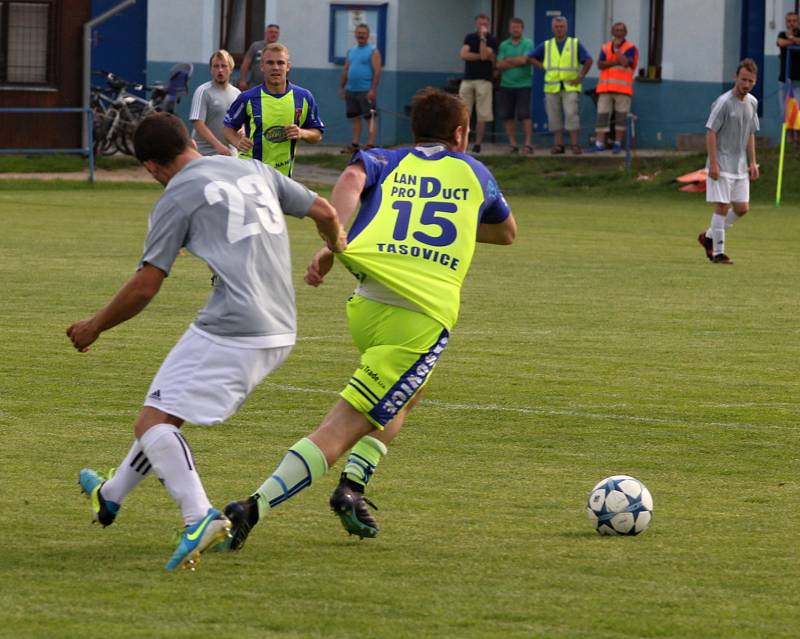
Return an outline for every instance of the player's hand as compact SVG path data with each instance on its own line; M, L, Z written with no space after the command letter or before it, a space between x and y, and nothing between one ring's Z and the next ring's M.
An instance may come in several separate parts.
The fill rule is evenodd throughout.
M224 146L217 149L217 153L220 155L229 156L231 156L231 150L226 146Z
M718 180L720 176L720 170L718 165L711 165L708 170L708 177L713 180Z
M303 280L309 285L316 287L323 283L325 277L332 267L334 258L333 253L326 247L318 252L312 259L308 266Z
M372 109L375 101L376 96L376 92L374 89L370 89L367 93L367 100L370 104L370 108Z
M242 91L246 91L248 88L248 82L245 80L240 80L238 83L238 88Z
M346 250L348 244L347 239L347 232L342 228L336 240L335 244L331 245L331 243L326 240L326 244L328 249L334 253L340 253Z
M237 150L241 152L247 152L252 149L254 144L252 140L246 137L242 136L238 141L236 145Z
M749 165L749 176L751 180L757 180L760 175L760 165L754 162Z
M346 91L344 87L340 87L338 91L339 96L343 99L345 99L346 95L345 96Z
M87 352L91 344L99 337L99 333L94 326L93 318L88 318L74 323L67 329L66 334L71 340L75 348L80 352Z
M294 140L302 139L302 130L297 124L292 124L285 127L286 135L287 139Z
M566 84L573 85L580 85L582 81L580 78L576 78L571 80L566 81Z

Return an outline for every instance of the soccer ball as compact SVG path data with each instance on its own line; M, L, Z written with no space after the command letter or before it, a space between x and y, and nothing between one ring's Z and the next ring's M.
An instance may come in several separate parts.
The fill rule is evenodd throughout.
M587 515L597 531L602 535L637 535L647 529L652 517L653 501L651 494L641 481L626 475L614 475L599 482L592 490L588 499Z

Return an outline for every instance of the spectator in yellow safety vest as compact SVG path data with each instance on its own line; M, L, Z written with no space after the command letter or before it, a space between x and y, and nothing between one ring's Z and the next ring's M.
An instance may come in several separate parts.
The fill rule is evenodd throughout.
M551 154L563 154L565 150L563 132L564 128L569 132L572 153L577 155L583 153L579 143L580 120L579 115L579 101L582 88L582 81L592 65L593 60L577 37L568 37L568 21L563 15L552 18L551 26L554 37L538 45L529 55L531 64L545 72L544 81L545 104L549 130L554 133L554 145L551 150Z

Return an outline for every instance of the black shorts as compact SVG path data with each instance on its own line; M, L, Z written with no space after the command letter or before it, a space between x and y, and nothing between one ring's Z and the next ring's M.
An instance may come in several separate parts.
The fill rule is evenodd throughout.
M348 92L345 93L346 113L346 118L355 118L363 115L366 120L372 117L372 112L377 108L374 102L371 103L367 98L367 92Z
M500 87L499 92L499 99L500 119L506 121L516 119L520 121L531 118L531 88L514 88Z

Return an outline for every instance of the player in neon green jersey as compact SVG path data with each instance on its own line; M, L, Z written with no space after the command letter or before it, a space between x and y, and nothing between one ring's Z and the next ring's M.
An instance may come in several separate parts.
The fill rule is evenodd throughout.
M444 350L459 311L461 287L470 265L476 243L511 244L516 236L516 222L491 173L480 162L465 154L469 131L469 114L461 98L435 89L423 89L412 103L412 127L416 146L394 150L378 149L357 152L333 189L332 201L344 226L359 209L348 233L348 248L338 256L359 282L346 308L351 332L362 359L339 399L315 431L292 446L273 473L250 498L229 504L224 511L232 523L231 549L240 549L253 526L271 509L319 479L336 460L352 447L339 484L329 502L348 532L370 538L378 534L378 525L367 509L363 493L377 465L406 418ZM306 283L318 287L333 265L333 253L323 249L316 254L306 272Z
M278 43L265 45L260 63L264 76L264 83L239 95L231 105L225 117L223 132L226 140L238 149L242 158L254 158L272 166L285 175L291 176L297 141L301 140L313 144L321 142L324 125L320 119L316 103L310 91L287 81L287 75L290 69L289 52L285 46ZM239 132L244 126L244 136Z

